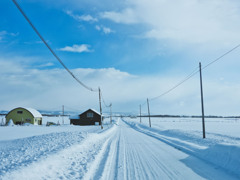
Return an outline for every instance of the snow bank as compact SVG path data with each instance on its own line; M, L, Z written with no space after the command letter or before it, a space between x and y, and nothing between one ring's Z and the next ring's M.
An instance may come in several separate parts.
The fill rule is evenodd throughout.
M214 164L238 176L239 178L240 176L240 147L238 146L234 146L221 144L217 144L213 146L211 146L205 150L197 152L199 157L201 157Z
M138 122L131 119L127 119L126 122L133 128L141 132L157 139L189 155L187 159L181 160L184 162L190 167L194 164L191 157L196 157L221 169L239 178L240 178L240 158L240 136L239 132L240 126L240 122L235 120L214 119L206 122L206 126L208 126L207 137L206 139L202 139L202 133L199 127L202 124L195 119L191 121L191 119L181 121L181 119L174 120L168 119L168 121L159 120L153 124L152 128L148 127L147 123L141 124Z
M12 119L11 118L7 124L7 126L14 126L16 124L14 124Z
M0 160L0 179L65 179L78 179L84 176L87 171L93 171L91 163L102 148L102 144L106 143L107 140L114 131L114 127L106 127L102 130L97 131L93 129L85 132L81 131L86 127L82 127L76 132L64 132L48 134L10 141L0 141Z

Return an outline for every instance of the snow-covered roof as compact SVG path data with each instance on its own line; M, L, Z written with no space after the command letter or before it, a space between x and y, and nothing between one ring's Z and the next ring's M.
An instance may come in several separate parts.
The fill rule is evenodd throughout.
M8 114L11 112L16 109L24 109L28 111L35 117L42 117L41 113L35 109L31 108L21 107L17 107L19 108L16 108L10 111Z
M40 112L35 109L32 108L24 108L25 109L30 112L34 117L42 117L42 116ZM22 107L23 108L23 107Z
M89 109L87 110L82 113L80 114L82 114L90 110L100 115L101 114L97 111L93 109Z
M89 109L83 112L78 115L73 115L68 118L71 119L80 119L80 115L90 110L94 112L95 112L95 113L100 115L101 114L97 111L93 109Z

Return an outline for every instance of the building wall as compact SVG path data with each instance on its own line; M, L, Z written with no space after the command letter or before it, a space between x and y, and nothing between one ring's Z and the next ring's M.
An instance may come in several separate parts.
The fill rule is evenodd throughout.
M95 112L90 110L87 111L82 114L79 115L80 119L71 119L71 122L70 123L74 125L95 125L96 121L100 126L101 124L101 116ZM88 116L90 115L87 113L92 113L92 116Z
M70 119L70 124L76 125L80 125L80 121L79 123L80 119Z
M96 122L100 123L98 124L101 125L101 116L93 111L89 110L80 115L80 120L83 125L95 125L95 121ZM92 113L93 115L93 117L88 117L88 113Z
M35 119L37 123L37 125L42 125L42 118L40 117L39 117L35 118Z
M34 124L37 125L42 125L42 118L40 117L35 117L34 120Z
M6 116L6 125L10 120L11 119L12 119L14 124L18 124L27 123L36 124L34 125L41 124L39 123L43 120L42 119L41 117L36 117L36 118L27 110L23 108L16 108L9 112Z

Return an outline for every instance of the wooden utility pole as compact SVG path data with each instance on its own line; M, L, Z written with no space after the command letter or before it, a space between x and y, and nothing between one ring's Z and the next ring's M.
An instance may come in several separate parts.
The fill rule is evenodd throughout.
M207 137L205 135L205 123L204 108L203 94L202 79L202 73L201 62L199 62L199 66L200 76L200 82L201 96L201 101L202 115L202 124L203 134L203 138Z
M112 102L110 105L110 121L112 125Z
M64 125L64 104L62 107L62 125Z
M102 120L102 113L101 100L101 91L99 86L99 103L100 109L101 123L101 129L103 129Z
M141 122L141 104L140 106L140 124Z
M151 121L150 114L149 101L147 97L148 112L149 118L149 127L151 127Z

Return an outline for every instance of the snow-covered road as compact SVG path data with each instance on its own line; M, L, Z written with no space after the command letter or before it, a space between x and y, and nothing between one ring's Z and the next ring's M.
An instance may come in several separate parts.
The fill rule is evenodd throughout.
M107 160L110 162L109 165L114 164L116 161L115 166L107 167L104 169L102 179L186 179L187 177L190 179L201 179L198 175L194 173L191 169L184 165L180 160L186 158L187 156L179 151L159 141L152 137L146 135L135 130L126 124L122 121L120 121L117 132L117 134L113 139L114 144L112 145L112 149L109 153L105 155Z
M118 122L109 129L95 133L89 133L71 134L71 139L79 139L75 143L63 142L69 145L63 148L56 149L54 153L46 152L47 155L41 156L37 155L35 159L26 164L20 162L11 168L11 164L7 163L10 170L5 168L5 172L0 175L0 179L88 179L101 179L106 180L117 179L121 180L128 179L212 179L238 179L238 177L220 167L208 162L204 157L193 155L191 148L202 148L197 145L193 146L186 143L184 148L184 143L181 144L181 149L161 137L156 136L147 130L140 130L122 120L119 119ZM0 171L4 168L0 166Z
M182 151L162 142L160 140L141 132L137 131L122 121L120 121L116 130L116 134L109 143L112 143L109 150L104 155L102 165L104 165L104 170L98 175L103 179L192 179L238 179L233 177L215 166L214 166L195 157L190 157L189 154L183 153Z

